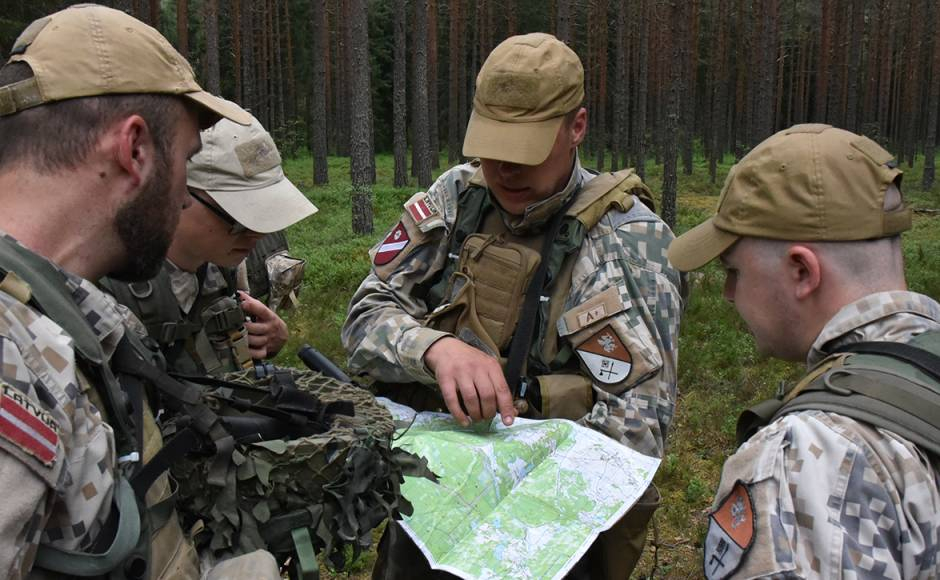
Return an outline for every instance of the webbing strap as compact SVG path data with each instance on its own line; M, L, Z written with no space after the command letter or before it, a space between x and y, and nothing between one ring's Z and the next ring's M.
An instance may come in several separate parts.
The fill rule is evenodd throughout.
M835 350L839 352L847 352L887 356L906 363L931 376L940 382L940 357L928 351L906 343L888 342L863 342L851 344Z
M58 549L45 544L39 545L36 556L36 566L71 577L76 576L98 576L106 574L119 566L130 554L137 544L141 533L141 524L140 515L134 493L130 484L124 477L117 479L114 494L114 509L118 510L118 521L116 534L110 547L102 553L92 553Z
M568 209L577 198L580 190L579 186L561 209L553 216L543 241L541 252L541 259L538 267L526 290L522 311L511 341L504 374L508 386L515 398L525 393L519 393L521 387L522 371L532 340L535 328L536 316L549 267L549 259L553 244Z
M291 531L297 561L295 569L297 573L295 577L301 580L319 580L319 567L316 557L316 553L313 547L309 528L305 527L300 527Z

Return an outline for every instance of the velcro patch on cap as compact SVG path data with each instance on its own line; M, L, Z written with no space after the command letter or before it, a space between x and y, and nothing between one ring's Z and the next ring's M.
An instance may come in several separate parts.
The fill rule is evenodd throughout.
M878 165L885 165L895 157L875 142L869 138L863 136L851 142L852 146L867 156Z
M6 384L0 383L2 390L0 397L0 435L26 453L38 459L46 466L51 466L56 458L58 439L57 431L58 425L50 413L28 398L20 391Z
M242 166L245 177L251 177L277 167L282 161L278 151L272 139L265 135L250 140L235 147L235 152Z
M374 265L379 266L387 264L393 260L407 247L411 240L403 223L400 221L397 225L388 235L383 241L376 251L373 261Z
M507 107L521 109L536 109L541 102L540 95L540 78L536 74L517 71L508 71L506 72L494 72L488 82L482 85L478 90L483 89L484 94L477 97L488 107Z
M625 380L629 375L633 365L633 357L610 323L577 346L576 352L594 379L603 384L612 385Z
M745 556L753 544L755 533L755 516L749 489L744 483L738 481L716 510L709 515L709 526L704 549L704 569L706 578L710 580L727 578L739 568Z

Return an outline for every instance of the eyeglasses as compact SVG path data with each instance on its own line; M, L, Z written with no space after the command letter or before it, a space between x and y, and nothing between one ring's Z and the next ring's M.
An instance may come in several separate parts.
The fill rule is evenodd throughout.
M210 203L195 192L194 188L188 187L188 191L191 196L222 220L229 225L229 234L235 236L246 232L250 230L240 223L222 209Z

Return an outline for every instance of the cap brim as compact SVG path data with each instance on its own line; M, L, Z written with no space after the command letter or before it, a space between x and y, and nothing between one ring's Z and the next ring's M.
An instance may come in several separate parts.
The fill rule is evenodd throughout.
M218 191L206 190L209 195L229 214L241 224L253 231L260 233L269 233L281 230L317 212L316 206L308 200L304 194L286 178L274 184L258 189L235 191Z
M668 258L671 264L678 269L685 272L694 270L703 266L719 256L733 244L740 236L717 228L714 224L714 217L706 221L676 238L670 245L668 252Z
M560 127L564 119L563 115L543 121L523 123L517 123L498 121L479 114L474 110L471 114L463 146L463 153L466 157L498 160L527 165L539 165L547 158L552 149Z
M250 125L252 118L249 113L237 105L205 91L196 91L194 92L184 93L183 96L193 101L209 113L211 117L203 128L207 128L223 117L241 125Z

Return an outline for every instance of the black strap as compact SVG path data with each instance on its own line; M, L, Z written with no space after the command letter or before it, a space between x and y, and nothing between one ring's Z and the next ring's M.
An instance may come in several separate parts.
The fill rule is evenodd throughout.
M547 275L552 247L566 213L580 192L580 187L574 191L571 197L553 217L546 231L542 246L540 263L531 281L526 290L525 298L521 314L511 341L506 364L504 371L504 376L510 389L514 396L520 396L522 374L522 370L533 338L540 298L545 287L545 282Z
M847 345L837 348L834 352L849 352L854 353L887 356L909 364L940 382L940 357L928 351L910 344L884 341L874 341L872 342L861 342Z
M171 468L173 464L200 446L201 439L193 429L185 428L179 432L162 447L130 480L131 485L136 495L142 502L145 495L152 485L161 474Z

